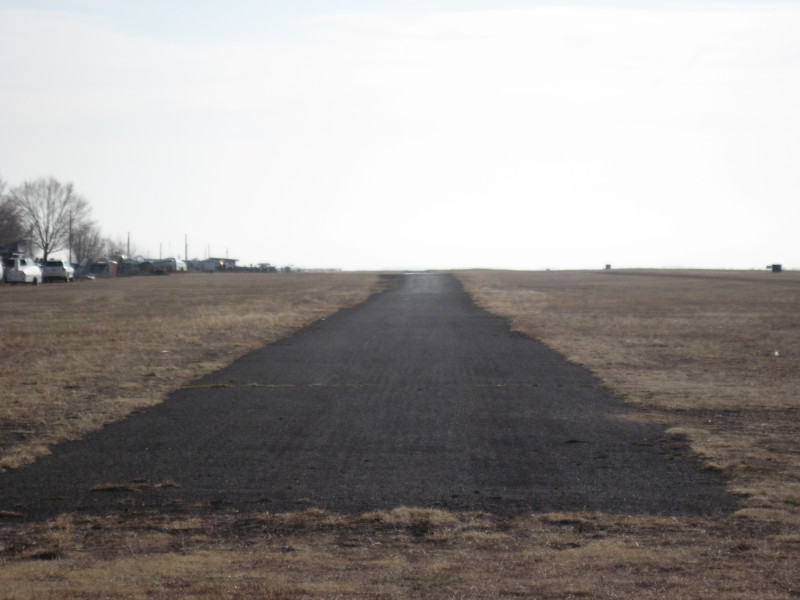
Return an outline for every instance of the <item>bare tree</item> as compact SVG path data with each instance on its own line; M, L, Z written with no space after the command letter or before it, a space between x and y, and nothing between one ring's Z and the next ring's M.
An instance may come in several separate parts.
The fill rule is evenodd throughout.
M0 178L0 244L6 243L7 244L21 240L24 236L24 230L17 210L14 204L6 194L6 183Z
M115 239L109 238L106 239L106 255L112 257L125 257L136 256L139 252L136 246L131 244L130 239L126 240L120 236Z
M24 229L28 234L32 243L41 249L45 261L52 252L67 248L71 230L88 221L89 207L86 201L75 193L71 183L62 184L53 177L26 182L10 191L10 200L18 212Z
M103 238L99 230L94 223L86 221L73 227L70 237L70 253L73 261L79 262L85 259L96 259L106 254L107 239Z

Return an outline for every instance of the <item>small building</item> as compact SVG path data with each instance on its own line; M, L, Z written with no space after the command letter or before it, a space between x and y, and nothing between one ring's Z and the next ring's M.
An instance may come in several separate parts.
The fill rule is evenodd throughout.
M104 261L93 263L89 266L89 274L95 277L108 278L116 277L118 269L118 263L115 261Z
M188 262L189 267L193 270L206 272L229 271L236 270L237 259L219 258L215 258L211 257L203 260L196 259Z
M187 266L185 262L179 259L173 258L165 258L161 259L145 259L144 262L149 263L157 270L164 273L183 272L187 271Z

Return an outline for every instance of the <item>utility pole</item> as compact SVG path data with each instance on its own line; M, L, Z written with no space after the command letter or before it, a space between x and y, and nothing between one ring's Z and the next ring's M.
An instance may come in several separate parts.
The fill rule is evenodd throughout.
M188 234L185 234L185 249L184 260L187 261L188 261Z

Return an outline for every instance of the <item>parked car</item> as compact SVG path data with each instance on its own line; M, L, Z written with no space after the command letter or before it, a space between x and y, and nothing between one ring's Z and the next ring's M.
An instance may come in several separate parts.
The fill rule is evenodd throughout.
M42 270L32 259L28 258L13 257L4 259L4 280L8 283L16 284L17 283L31 283L35 285L39 285L43 279Z
M57 259L52 259L45 261L42 270L43 282L58 280L62 280L66 282L72 282L74 279L75 270L69 261Z

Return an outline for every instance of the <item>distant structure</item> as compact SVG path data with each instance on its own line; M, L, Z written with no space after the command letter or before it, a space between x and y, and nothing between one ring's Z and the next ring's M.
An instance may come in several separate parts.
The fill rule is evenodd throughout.
M22 257L27 255L29 244L24 240L20 240L9 244L0 245L0 256L7 257L11 257L15 256Z
M782 265L780 264L772 264L774 265L769 265L768 264L767 269L771 270L774 273L781 273L782 271Z
M220 258L215 258L211 257L203 260L196 259L187 261L188 268L195 271L209 272L226 271L236 271L238 259Z
M118 267L119 265L117 261L109 259L104 259L97 262L92 263L88 265L88 273L85 272L85 266L81 270L81 275L89 275L95 278L112 278L117 276L118 272Z

